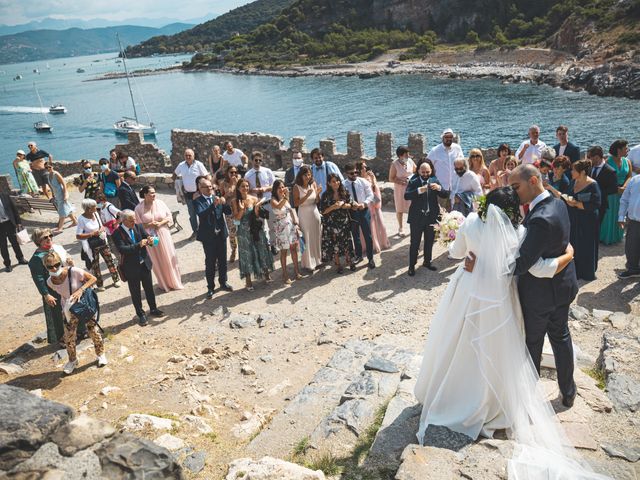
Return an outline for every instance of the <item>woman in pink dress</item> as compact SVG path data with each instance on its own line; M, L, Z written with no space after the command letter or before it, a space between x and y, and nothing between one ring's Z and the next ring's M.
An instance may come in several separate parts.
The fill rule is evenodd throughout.
M398 158L391 163L389 174L389 181L394 183L394 202L398 226L398 236L404 237L406 235L403 230L403 214L409 213L410 201L404 199L404 194L410 177L415 173L416 165L409 156L409 150L404 145L397 148L396 153Z
M361 178L368 180L371 184L375 199L369 208L371 218L370 227L374 250L377 254L382 250L390 249L390 244L383 221L381 211L381 193L375 175L367 166L366 161L360 161L356 163L356 169ZM365 249L364 235L360 236L363 248Z
M140 191L140 196L143 200L135 209L136 223L142 224L149 235L158 237L159 241L158 245L147 251L153 263L152 269L157 279L160 288L165 291L183 289L180 272L175 249L168 226L171 221L171 212L163 201L156 199L156 193L154 188L150 186L144 186Z

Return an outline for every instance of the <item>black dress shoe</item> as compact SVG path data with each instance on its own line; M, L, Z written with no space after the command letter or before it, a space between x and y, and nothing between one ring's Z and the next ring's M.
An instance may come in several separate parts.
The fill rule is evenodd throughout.
M372 269L376 268L376 264L375 264L374 260L370 260L367 265L368 269Z
M207 299L212 299L214 295L214 289L210 289L207 291L206 298Z
M5 267L5 272L9 273L12 272L12 266L10 265Z
M428 269L432 271L437 271L437 267L434 266L430 263L423 263L423 267Z
M408 272L407 272L409 276L415 276L415 267L411 266L410 268L409 266Z
M563 396L562 403L565 407L570 408L573 406L576 396L577 392L570 396Z
M18 259L18 264L23 265L28 265L29 262L24 258L23 258L19 260Z
M138 324L141 326L146 326L148 325L148 321L146 316L144 313L138 316Z
M228 283L225 282L225 283L220 286L221 289L228 292L232 292L233 291L233 287Z
M157 308L155 309L150 310L150 315L154 317L161 317L165 316L164 312Z

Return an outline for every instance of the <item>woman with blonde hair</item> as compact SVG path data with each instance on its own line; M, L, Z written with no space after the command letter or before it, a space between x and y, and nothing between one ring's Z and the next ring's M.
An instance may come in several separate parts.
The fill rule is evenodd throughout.
M96 277L81 269L63 265L62 259L54 250L45 255L42 261L49 275L46 285L60 295L62 310L65 316L64 327L64 337L69 360L63 369L65 374L71 374L78 365L76 350L77 331L80 321L70 309L74 303L78 302L86 290L96 283ZM108 364L104 351L104 343L97 324L97 315L86 322L88 333L93 342L99 368Z
M485 163L483 154L481 150L477 148L472 148L469 153L469 169L475 173L479 178L482 189L485 193L491 189L491 177L490 172Z

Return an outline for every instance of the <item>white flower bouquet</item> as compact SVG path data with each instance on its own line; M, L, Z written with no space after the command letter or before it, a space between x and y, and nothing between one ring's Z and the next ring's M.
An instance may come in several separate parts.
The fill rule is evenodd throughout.
M434 225L434 229L436 234L436 241L445 246L447 246L456 239L457 231L465 220L465 218L463 214L457 211L453 211L444 214L439 222Z

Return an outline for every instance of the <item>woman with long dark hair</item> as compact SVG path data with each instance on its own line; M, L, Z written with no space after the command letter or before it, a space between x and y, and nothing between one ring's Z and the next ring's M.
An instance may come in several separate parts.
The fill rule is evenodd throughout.
M283 181L278 179L274 181L271 192L272 194L270 202L271 206L271 214L274 215L273 222L274 237L272 241L275 246L280 252L280 257L283 279L284 284L292 284L288 276L286 262L288 252L290 251L294 268L294 278L297 280L302 278L299 272L298 257L298 251L299 241L298 237L299 225L298 218L294 210L288 202L289 192Z
M333 173L328 175L326 189L321 197L320 208L323 218L322 245L322 258L324 263L333 260L337 268L337 273L343 273L343 268L340 262L340 257L345 256L345 263L354 272L355 265L352 261L354 254L354 250L351 233L351 218L349 213L352 207L352 202L349 194L345 189L338 175Z

